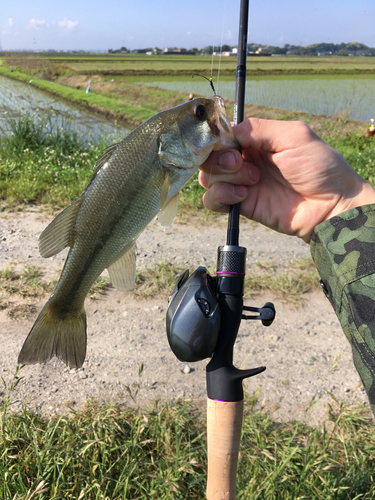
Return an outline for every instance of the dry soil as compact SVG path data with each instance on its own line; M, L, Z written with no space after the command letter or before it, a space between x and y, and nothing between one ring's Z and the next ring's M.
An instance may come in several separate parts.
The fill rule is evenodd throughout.
M88 335L87 357L82 369L70 369L57 359L41 365L25 366L19 373L23 378L12 396L16 409L26 405L46 415L66 412L79 407L88 399L128 405L146 405L156 398L171 400L178 398L193 400L204 412L206 399L205 378L206 361L189 364L178 361L168 346L165 325L167 296L144 299L111 288L97 300L87 299ZM285 421L296 419L320 425L327 416L327 405L342 401L349 403L368 403L353 363L350 346L343 333L333 310L321 291L305 293L302 305L297 308L267 294L245 301L249 305L261 306L267 301L274 301L277 313L274 323L268 329L255 321L242 322L235 348L235 364L239 367L268 366L265 372L245 382L248 394L256 394L258 403L270 409L276 420ZM158 262L167 261L191 268L200 265L215 268L217 246L226 243L226 219L218 219L206 225L174 224L166 233L157 222L150 225L139 238L137 268L144 269ZM13 262L15 270L24 268L27 263L43 268L44 279L56 277L56 270L61 270L67 251L48 259L40 258L37 244L38 236L52 218L44 212L30 210L21 212L2 212L0 219L0 269ZM240 244L248 250L247 265L249 270L255 261L271 261L280 263L309 256L309 246L296 238L279 234L254 223L242 226ZM15 372L19 350L46 299L29 299L12 295L6 298L11 307L28 304L30 313L26 318L15 320L9 317L9 306L0 311L1 374L8 386ZM0 396L6 395L6 390L0 388Z

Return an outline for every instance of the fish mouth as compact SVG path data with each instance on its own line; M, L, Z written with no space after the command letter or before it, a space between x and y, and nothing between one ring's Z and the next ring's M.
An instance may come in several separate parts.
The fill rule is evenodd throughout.
M219 96L214 96L212 99L215 105L214 113L212 115L207 121L212 133L219 137L219 139L216 143L213 149L215 151L227 149L236 149L240 151L242 150L237 140L234 136L231 124L229 120L226 115L225 106L224 100Z

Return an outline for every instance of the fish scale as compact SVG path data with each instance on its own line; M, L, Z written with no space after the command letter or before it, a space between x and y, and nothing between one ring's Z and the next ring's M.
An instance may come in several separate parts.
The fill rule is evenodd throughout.
M20 364L43 362L56 356L72 367L80 367L84 362L86 351L86 316L83 306L88 292L99 275L107 268L114 286L125 291L133 288L135 280L135 243L142 230L157 216L165 227L171 224L177 208L179 191L213 150L238 147L225 112L223 100L216 95L213 99L200 98L155 115L137 128L117 145L109 147L97 162L94 175L80 197L55 218L40 236L39 246L42 257L50 257L70 245L70 250L54 293L41 311L22 348L18 360Z

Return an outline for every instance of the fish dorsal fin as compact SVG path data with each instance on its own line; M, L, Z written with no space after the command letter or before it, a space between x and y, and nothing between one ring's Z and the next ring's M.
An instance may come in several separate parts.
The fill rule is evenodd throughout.
M179 193L176 194L176 195L172 197L162 210L158 213L157 217L159 221L163 227L165 229L169 228L171 225L177 212L179 200Z
M128 250L118 259L107 268L111 280L114 287L120 290L127 291L134 289L136 274L136 254L135 252L136 248L135 244Z
M103 153L99 158L95 164L94 167L94 172L89 182L85 188L83 192L84 193L86 192L91 185L94 180L102 167L108 162L118 145L118 143L114 144L113 144L105 149L104 149Z
M170 178L168 173L166 171L165 176L165 178L161 189L160 200L160 209L162 210L166 203L168 196L171 184Z
M81 205L81 198L79 198L70 205L59 214L55 218L40 235L39 240L39 250L42 257L47 258L57 254L68 246L73 246L73 230L78 211Z
M102 154L98 159L94 167L95 172L96 171L100 169L111 157L118 145L118 143L115 143L104 149Z

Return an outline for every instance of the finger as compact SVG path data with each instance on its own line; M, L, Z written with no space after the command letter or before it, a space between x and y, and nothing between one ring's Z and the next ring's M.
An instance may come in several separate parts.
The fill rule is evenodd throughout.
M255 165L244 162L241 169L239 171L232 173L221 173L214 174L203 171L199 172L199 182L205 189L209 189L212 185L218 182L230 183L237 185L244 185L244 186L256 184L260 178L260 171Z
M216 183L204 194L203 199L203 203L206 208L213 211L224 212L228 211L228 206L234 204L239 203L247 198L248 194L248 190L246 186L238 186L222 182Z
M225 150L223 151L218 151L211 153L207 160L201 165L200 169L204 171L212 174L229 173L235 172L241 169L242 163L242 157L240 152L236 150Z
M279 152L303 146L315 140L321 140L304 123L296 121L292 122L273 120L269 120L254 118L249 118L233 128L234 134L243 149L251 148L257 150L262 150L270 152Z

